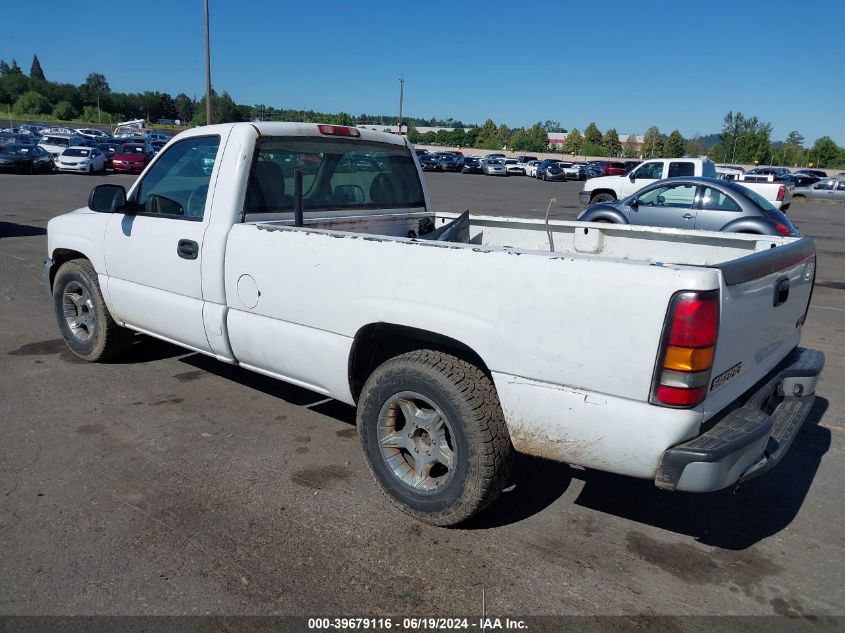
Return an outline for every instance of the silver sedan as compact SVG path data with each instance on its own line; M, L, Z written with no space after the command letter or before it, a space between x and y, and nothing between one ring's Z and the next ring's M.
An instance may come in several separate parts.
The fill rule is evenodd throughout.
M793 189L793 200L802 198L818 200L845 201L845 179L841 178L828 178L815 183Z
M488 159L483 161L482 169L485 175L506 176L508 175L505 163L503 159L494 158L492 159Z
M660 180L619 201L600 203L589 206L576 219L580 221L613 223L760 234L798 236L798 231L785 214L775 208L760 195L736 182L719 179L696 177L682 177Z

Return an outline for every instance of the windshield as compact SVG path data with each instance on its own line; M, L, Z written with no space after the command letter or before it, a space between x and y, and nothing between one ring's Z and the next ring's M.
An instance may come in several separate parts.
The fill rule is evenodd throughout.
M120 153L125 154L133 154L137 153L144 154L145 150L144 146L140 145L124 145L120 151Z
M69 139L60 137L48 136L43 139L41 143L58 146L62 146L66 147L69 146Z
M90 154L90 150L84 149L73 148L69 148L62 153L62 156L71 157L88 157Z
M269 137L261 140L251 171L244 209L244 213L292 212L294 204L294 175L297 170L302 173L303 208L306 212L316 210L407 208L424 207L425 201L418 173L411 155L406 147L393 144L337 138L297 138Z
M475 158L466 158L465 160L465 164L473 165L477 165L479 163L479 159Z

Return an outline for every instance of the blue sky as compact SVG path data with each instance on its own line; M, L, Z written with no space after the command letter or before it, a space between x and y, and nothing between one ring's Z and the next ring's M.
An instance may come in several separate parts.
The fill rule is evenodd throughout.
M621 133L642 133L652 124L666 133L677 127L685 136L719 131L724 114L733 109L772 123L774 140L781 140L793 129L802 132L808 145L824 134L845 146L845 84L840 73L845 57L841 31L842 4L834 0L781 3L734 0L703 3L655 0L649 2L536 0L392 1L211 0L212 82L218 93L227 90L237 102L336 112L390 114L398 111L398 78L404 75L406 115L448 117L481 124L488 116L513 128L552 118L568 129L595 121L603 131L613 126ZM89 72L103 72L114 91L154 90L200 96L204 89L202 0L151 0L118 9L100 9L90 14L67 1L39 0L36 10L24 2L13 2L4 10L5 25L38 24L37 28L5 28L0 39L0 59L16 59L26 73L36 52L48 79L81 84ZM132 57L123 42L132 39L147 48ZM84 36L86 25L104 29L101 35ZM70 43L59 34L77 33Z

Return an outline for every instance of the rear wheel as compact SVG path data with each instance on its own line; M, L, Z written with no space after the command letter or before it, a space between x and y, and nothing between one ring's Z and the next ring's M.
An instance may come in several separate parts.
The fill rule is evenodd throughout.
M447 354L430 350L418 350L388 360L374 371L364 385L358 405L358 426L365 456L372 476L383 493L402 511L426 523L443 526L454 525L475 515L494 500L505 485L511 471L513 450L495 389L489 377L472 364Z
M56 274L53 286L54 308L60 330L66 343L73 353L87 361L102 361L112 357L125 350L131 343L135 333L120 326L114 321L105 304L100 290L96 272L90 262L85 259L75 259L67 262L61 266Z

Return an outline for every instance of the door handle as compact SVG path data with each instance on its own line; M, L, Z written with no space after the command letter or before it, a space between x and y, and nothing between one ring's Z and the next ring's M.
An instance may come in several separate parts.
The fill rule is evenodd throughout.
M693 219L695 216L691 214L687 213L682 216L683 219L688 220Z
M790 282L788 278L781 278L775 285L774 291L773 306L777 307L787 301L789 294L790 286Z
M199 246L196 241L186 239L182 239L178 241L177 252L179 257L190 260L194 260L198 258Z

